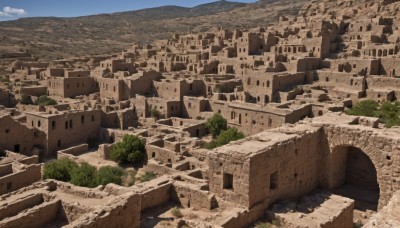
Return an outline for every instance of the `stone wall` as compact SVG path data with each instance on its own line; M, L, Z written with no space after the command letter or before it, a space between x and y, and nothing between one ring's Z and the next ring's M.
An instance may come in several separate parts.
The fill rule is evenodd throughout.
M140 199L141 211L161 205L170 201L171 197L171 193L172 183L169 179L165 178L158 178L156 179L151 181L145 184L145 185L140 192Z
M71 155L78 156L84 153L89 151L88 144L84 144L80 145L68 148L68 149L58 151L58 153L68 154Z
M123 195L115 197L116 198L101 207L103 208L94 211L90 213L84 215L80 218L70 224L71 227L94 228L124 227L129 227L136 228L140 227L140 210L141 212L140 198L139 194L128 193Z
M36 207L30 209L13 217L4 219L0 223L0 227L7 228L11 228L18 227L22 228L37 227L42 227L51 222L57 219L61 205L61 200L57 199L59 200L49 201L51 202L46 202Z
M214 194L204 190L200 189L200 186L193 184L176 181L173 186L172 197L175 201L179 202L183 207L190 207L196 209L206 209L211 210L217 206L217 202Z
M20 198L16 201L10 204L2 205L0 203L0 220L17 215L20 212L26 209L31 208L44 202L43 195L40 193L36 194L34 194L26 196L22 198Z
M38 165L30 165L28 166L24 169L20 171L4 176L0 178L0 195L17 190L21 188L29 185L41 179L41 164L36 164Z

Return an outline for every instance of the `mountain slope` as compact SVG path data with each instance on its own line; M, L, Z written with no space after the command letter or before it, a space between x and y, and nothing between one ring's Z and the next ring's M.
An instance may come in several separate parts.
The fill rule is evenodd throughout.
M220 1L189 8L174 6L169 6L110 14L104 14L72 18L57 18L53 17L33 18L25 18L13 21L0 22L0 51L9 47L28 49L35 55L44 58L55 58L118 52L136 42L151 42L157 39L165 39L176 33L185 33L189 31L204 32L213 27L222 26L229 29L238 27L245 28L260 26L265 26L272 22L275 22L280 15L296 15L306 0L262 0L258 2L249 4L224 1Z

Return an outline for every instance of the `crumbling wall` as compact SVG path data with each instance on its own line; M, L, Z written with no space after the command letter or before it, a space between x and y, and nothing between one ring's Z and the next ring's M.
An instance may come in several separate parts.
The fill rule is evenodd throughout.
M176 181L173 186L171 194L173 199L178 202L184 207L188 207L196 209L200 209L205 208L209 210L213 209L217 206L217 202L214 194L210 193L209 191L201 190L199 186L193 184L182 182Z
M23 213L21 213L16 216L2 220L0 223L0 227L5 228L12 228L16 227L23 228L38 227L42 227L51 222L57 219L61 204L61 200L55 200L50 202L46 202Z
M0 178L0 195L17 190L23 187L30 185L35 182L40 180L41 178L41 164L33 165L31 165L26 167L24 170L4 176Z
M89 151L88 144L83 144L76 146L68 148L68 149L58 151L58 153L68 154L71 155L78 156L84 153Z
M44 202L43 195L39 193L38 194L34 194L26 196L22 198L20 198L14 202L10 204L2 205L0 205L0 220L2 220L16 215L20 212L26 209L31 208Z
M98 228L121 227L125 227L140 228L140 210L141 212L140 198L139 194L130 193L117 197L110 202L109 202L100 209L98 209L91 213L82 216L82 217L70 224L71 227L92 228Z
M146 184L143 188L143 189L145 189L140 192L140 199L141 211L143 211L150 208L161 205L170 201L171 197L171 193L172 183L171 181L165 178L159 178L154 180L147 183Z

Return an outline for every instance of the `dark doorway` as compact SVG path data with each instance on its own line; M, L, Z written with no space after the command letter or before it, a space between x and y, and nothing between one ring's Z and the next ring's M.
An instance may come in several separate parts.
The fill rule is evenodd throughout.
M14 152L16 153L20 153L20 144L16 144L15 146L14 144Z

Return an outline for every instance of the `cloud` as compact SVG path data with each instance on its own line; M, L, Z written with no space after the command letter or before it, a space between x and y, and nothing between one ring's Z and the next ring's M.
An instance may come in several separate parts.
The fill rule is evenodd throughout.
M0 17L8 17L19 16L26 15L27 13L24 9L20 9L14 8L7 6L3 8L3 11L0 11Z

